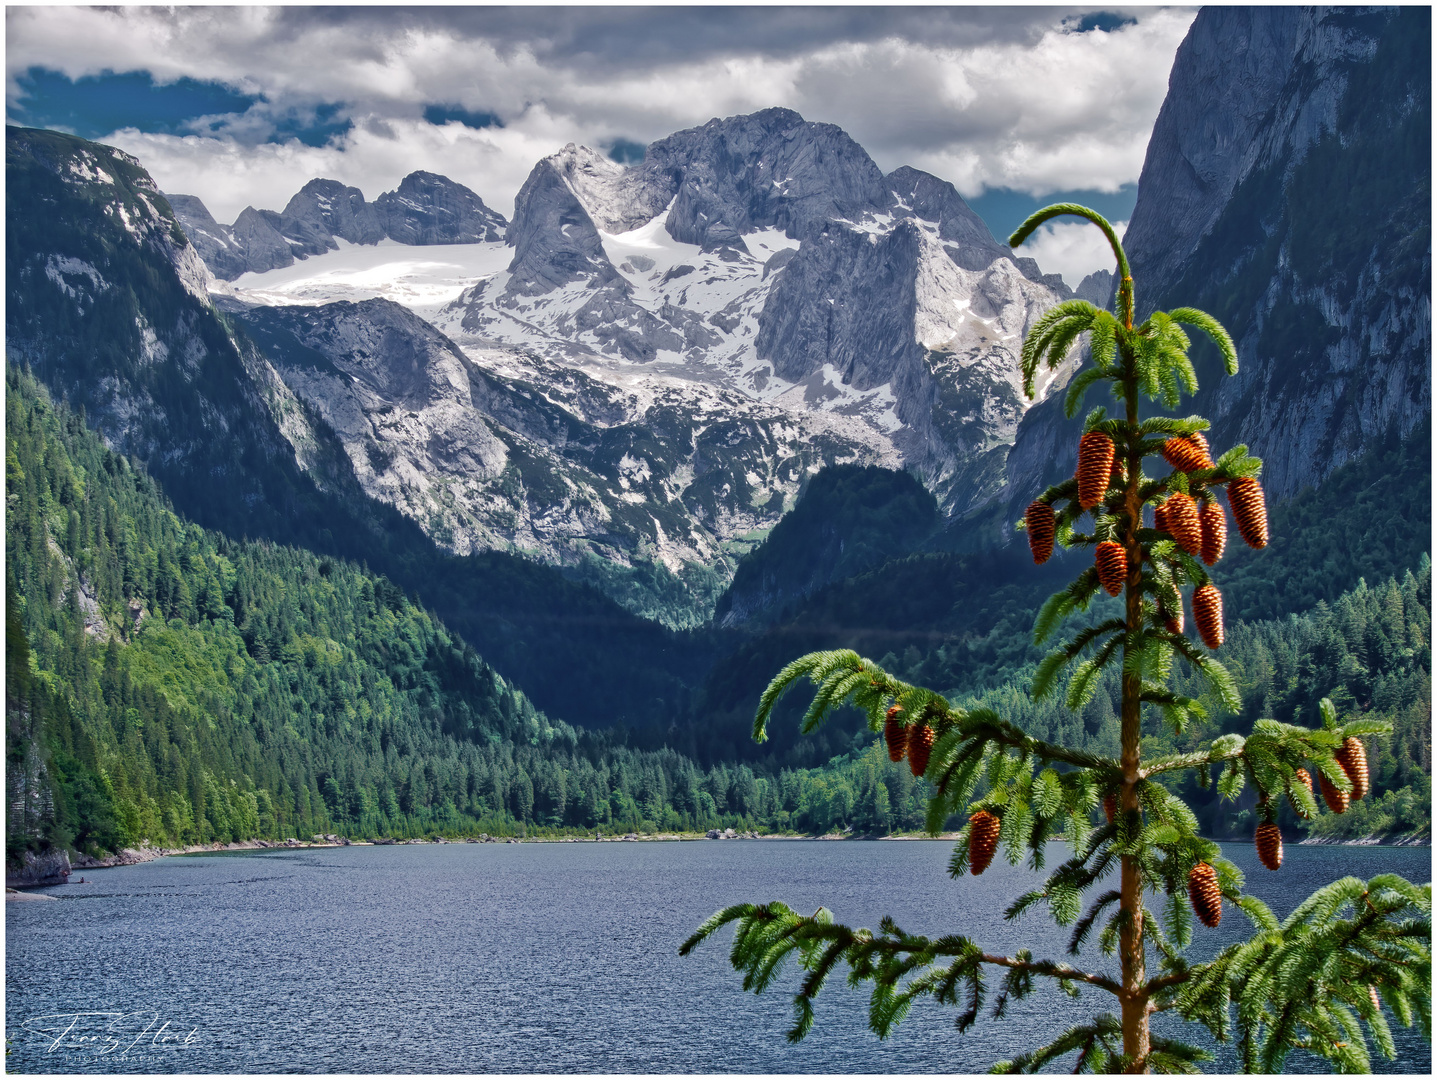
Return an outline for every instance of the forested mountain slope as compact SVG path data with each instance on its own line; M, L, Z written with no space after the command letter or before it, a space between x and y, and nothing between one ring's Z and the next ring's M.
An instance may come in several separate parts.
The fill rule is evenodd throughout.
M522 824L579 827L708 827L758 806L752 773L721 769L703 773L676 753L640 753L549 718L412 597L389 580L344 561L265 541L237 541L176 516L152 478L103 444L76 413L52 404L33 379L11 368L6 384L7 582L7 852L54 843L93 851L140 843L186 843L331 831L409 835L435 830L512 831Z

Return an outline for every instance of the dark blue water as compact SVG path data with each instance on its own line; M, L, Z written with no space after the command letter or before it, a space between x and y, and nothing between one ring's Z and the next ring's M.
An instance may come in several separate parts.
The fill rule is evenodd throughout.
M999 863L980 878L948 879L946 842L711 842L355 847L192 856L85 874L93 882L44 890L63 902L7 902L8 1072L643 1072L846 1073L975 1072L1051 1037L1078 1019L1110 1008L1108 995L1094 991L1078 1002L1048 991L1012 1006L1007 1021L984 1020L962 1037L952 1028L953 1011L921 1002L893 1037L882 1043L866 1030L867 994L835 978L819 998L815 1030L799 1047L786 1044L796 968L763 996L746 995L726 959L731 931L681 960L676 947L706 916L733 901L781 899L802 912L828 905L840 921L876 928L885 913L911 932L968 934L989 950L1060 957L1066 936L1039 913L1005 924L1000 913L1037 876ZM1250 889L1284 915L1316 887L1339 876L1394 871L1419 882L1430 880L1430 849L1290 847L1281 873L1260 869L1250 845L1233 845L1226 853L1248 873ZM1430 1072L1430 1048L1422 1037L1398 1027L1403 1057L1380 1071ZM1245 919L1229 910L1217 932L1197 928L1199 953L1245 934ZM1227 1055L1208 1069L1228 1072L1236 1061ZM1114 966L1095 951L1091 967Z

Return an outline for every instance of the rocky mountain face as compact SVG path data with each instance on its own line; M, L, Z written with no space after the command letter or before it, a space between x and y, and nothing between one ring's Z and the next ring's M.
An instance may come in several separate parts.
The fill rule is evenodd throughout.
M401 243L416 245L464 244L500 240L507 223L501 215L485 206L481 198L468 188L445 177L417 170L403 179L396 191L384 193L375 200L374 207L383 234Z
M376 300L315 306L268 307L222 302L275 367L288 390L311 407L344 447L354 474L368 495L397 508L442 545L460 554L494 549L522 551L590 574L601 559L613 575L654 563L688 587L701 607L709 606L728 577L729 541L774 521L811 473L826 462L872 456L868 446L827 429L822 416L810 420L741 400L729 390L649 383L623 390L576 369L502 350L462 350L432 326L396 302Z
M1153 132L1125 242L1137 286L1138 314L1190 304L1213 313L1237 343L1241 371L1235 379L1222 376L1213 353L1198 350L1201 392L1190 410L1211 417L1215 446L1245 442L1265 461L1262 479L1271 499L1289 498L1377 444L1389 430L1406 435L1431 414L1430 17L1429 9L1237 8L1203 8L1176 56L1169 93ZM1072 464L1077 430L1052 399L1025 416L1012 454L1006 513L1012 520L1034 493Z
M116 451L139 458L177 492L194 490L201 514L258 500L268 505L285 501L285 485L276 468L296 481L295 448L313 445L301 407L259 355L241 350L211 313L205 268L165 200L138 162L118 150L51 132L7 127L7 261L6 351L9 362L29 365L55 392L83 410Z
M260 273L292 265L297 260L337 250L339 240L370 246L386 238L410 245L464 244L498 240L506 224L504 217L489 209L475 192L445 177L421 171L406 176L396 191L387 192L369 204L360 190L329 179L313 179L292 197L282 212L246 208L230 227L217 223L199 198L181 194L165 196L204 264L217 279L231 281L248 272Z
M1023 333L1044 310L1072 294L1057 275L1044 276L1032 259L1013 257L945 181L906 167L885 177L863 150L834 125L808 123L791 110L774 110L717 120L650 145L643 163L626 168L575 145L537 164L521 191L506 239L516 252L507 270L480 280L433 320L465 349L513 345L617 384L660 375L723 387L753 402L775 403L795 415L828 413L856 437L921 475L950 516L960 516L1001 488L1005 454L1023 410L1015 361Z

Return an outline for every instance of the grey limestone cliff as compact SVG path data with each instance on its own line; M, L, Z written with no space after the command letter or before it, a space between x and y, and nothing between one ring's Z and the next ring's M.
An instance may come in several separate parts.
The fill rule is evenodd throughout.
M405 177L395 191L382 193L374 202L374 209L385 235L401 243L415 245L465 244L501 240L507 223L503 216L487 207L474 191L446 177L417 170Z
M607 258L596 225L566 177L568 161L575 149L571 146L535 166L516 198L515 213L505 236L506 242L515 248L515 256L508 269L510 279L506 291L519 295L543 294L579 280L595 287L620 281L618 273Z
M1241 367L1236 378L1223 377L1212 351L1200 345L1195 353L1202 390L1186 410L1209 416L1216 448L1246 442L1264 461L1262 480L1271 500L1292 496L1374 445L1390 430L1406 435L1431 414L1430 9L1237 8L1203 8L1176 56L1166 101L1155 126L1125 242L1137 286L1138 316L1186 304L1209 311L1225 325L1236 341ZM1071 465L1077 430L1051 401L1029 412L1017 434L1006 513L1016 517L1033 494Z
M250 269L249 253L242 247L231 229L216 222L199 198L182 194L167 194L166 198L198 255L216 277L226 281L236 278Z
M356 244L376 244L385 234L374 207L366 202L360 190L329 179L314 179L293 196L278 217L276 224L279 232L286 238L297 256L319 254L337 247L336 238Z
M245 258L245 272L263 273L268 270L285 267L294 264L295 255L291 245L266 213L247 206L230 228L231 235ZM223 276L216 270L216 277Z
M894 394L902 404L900 419L920 385L924 351L913 332L917 310L917 284L922 248L919 228L904 221L882 236L833 222L802 245L775 284L764 307L755 347L759 358L771 361L777 377L800 383L829 364L845 383L863 391L892 382Z
M674 239L709 249L742 243L741 236L762 228L776 228L799 240L818 234L829 220L842 219L860 221L882 210L887 202L882 173L864 150L836 125L807 122L793 110L774 108L749 115L712 120L701 127L673 134L647 148L643 171L678 178L667 230Z

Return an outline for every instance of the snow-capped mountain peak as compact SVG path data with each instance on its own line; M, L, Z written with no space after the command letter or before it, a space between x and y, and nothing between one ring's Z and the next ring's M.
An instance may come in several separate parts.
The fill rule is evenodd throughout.
M574 143L537 163L519 192L503 240L427 249L332 240L332 251L235 280L234 298L267 305L362 300L325 316L345 332L274 334L297 359L316 349L342 370L348 352L316 342L348 340L376 317L388 328L377 339L414 356L463 356L471 391L443 390L445 406L418 410L409 425L389 422L385 392L309 371L308 360L277 364L287 381L341 432L361 480L457 550L512 545L567 563L596 554L617 565L660 564L679 577L723 567L725 546L772 524L821 462L855 461L907 466L925 479L950 515L963 515L1003 485L1003 459L1025 407L1016 364L1023 334L1041 312L1072 293L997 242L949 183L908 167L886 176L846 133L782 109L711 122L654 143L641 164L626 166ZM487 435L484 470L458 468L463 455L432 453L433 440L481 428L508 449L500 456ZM310 186L305 197L337 206L357 207L353 192ZM401 303L432 326L396 320L377 297ZM433 332L452 344L398 345Z

